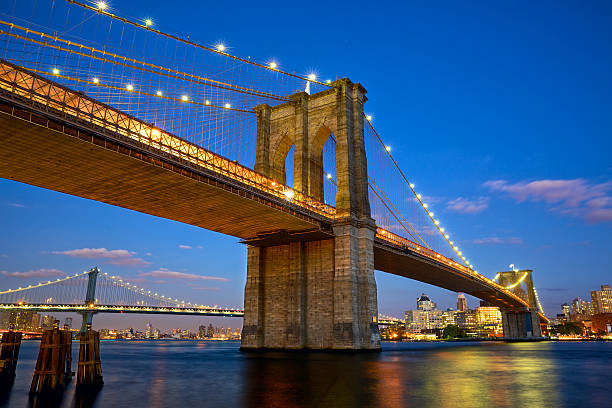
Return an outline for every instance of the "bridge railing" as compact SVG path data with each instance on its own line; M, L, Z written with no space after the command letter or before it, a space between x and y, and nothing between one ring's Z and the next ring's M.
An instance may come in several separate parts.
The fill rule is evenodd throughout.
M0 60L0 88L29 100L48 111L55 111L65 118L79 120L128 138L160 151L237 181L313 212L324 217L333 219L336 212L335 208L300 192L296 191L244 166L171 134L163 130L77 92L53 82L13 64Z

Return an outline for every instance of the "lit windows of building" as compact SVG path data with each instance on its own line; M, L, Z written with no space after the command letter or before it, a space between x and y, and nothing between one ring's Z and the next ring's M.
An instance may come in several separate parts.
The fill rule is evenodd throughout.
M593 314L608 313L612 313L612 291L609 285L601 285L601 290L591 292L591 297L593 310Z

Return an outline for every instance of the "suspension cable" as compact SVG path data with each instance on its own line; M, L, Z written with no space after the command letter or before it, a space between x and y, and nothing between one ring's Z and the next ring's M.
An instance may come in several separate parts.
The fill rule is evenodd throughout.
M332 85L302 76L286 72L279 69L275 68L246 59L203 45L196 43L192 41L180 38L175 35L164 32L121 16L116 15L80 2L75 0L66 0L70 3L122 22L154 33L195 47L220 55L245 63L289 76L328 87Z

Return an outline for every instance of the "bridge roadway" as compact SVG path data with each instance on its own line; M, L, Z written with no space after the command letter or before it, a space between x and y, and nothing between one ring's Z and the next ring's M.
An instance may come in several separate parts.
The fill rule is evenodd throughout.
M106 313L158 314L188 315L197 316L236 317L244 317L244 311L239 309L202 308L188 307L150 306L101 305L96 304L92 307L85 304L31 304L27 303L19 304L0 304L0 311L20 311L53 312L76 313L83 312Z
M0 177L25 183L197 226L239 238L253 246L297 240L320 240L333 237L332 228L336 209L297 192L289 199L285 192L289 189L248 168L170 134L77 92L0 59ZM468 293L499 307L526 311L527 303L498 284L454 261L392 233L379 228L376 237L374 255L375 269L428 283L454 291ZM266 226L268 233L261 233L262 224Z

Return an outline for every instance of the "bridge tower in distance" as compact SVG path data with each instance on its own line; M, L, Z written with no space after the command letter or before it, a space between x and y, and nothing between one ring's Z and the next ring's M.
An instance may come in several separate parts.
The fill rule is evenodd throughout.
M529 304L529 309L523 311L509 310L501 309L504 337L509 339L528 338L532 337L536 338L542 336L542 332L538 313L539 307L538 302L533 283L532 270L517 270L498 272L498 283L511 291Z
M336 139L336 216L328 231L323 230L294 233L262 231L265 240L248 240L248 260L244 304L245 309L242 349L380 349L380 337L377 322L377 292L374 274L374 243L376 225L370 214L366 155L364 143L364 107L366 90L359 84L341 78L333 83L330 89L311 95L302 91L291 96L291 101L277 106L261 105L254 108L257 115L257 146L255 170L285 185L285 160L290 149L294 145L294 189L323 202L323 147L330 136Z

